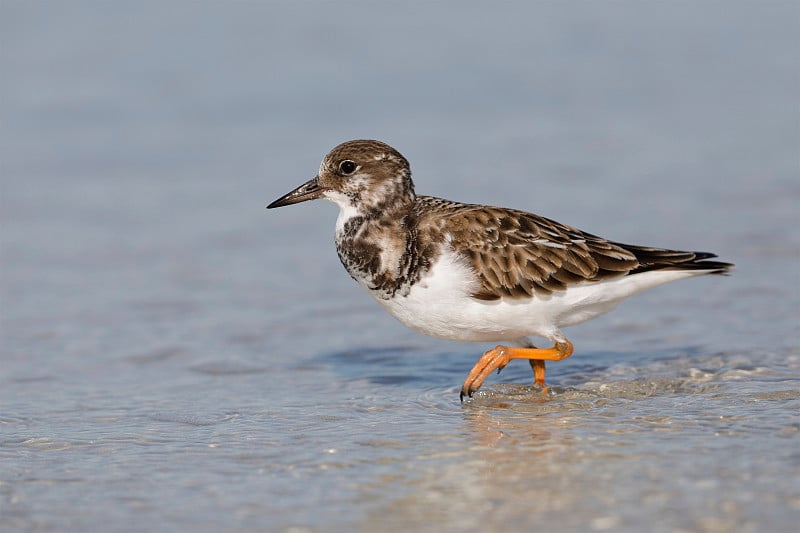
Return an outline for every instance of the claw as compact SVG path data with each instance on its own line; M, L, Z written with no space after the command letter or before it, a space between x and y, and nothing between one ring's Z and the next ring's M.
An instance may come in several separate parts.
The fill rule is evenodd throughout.
M508 354L505 347L499 346L484 353L470 372L465 381L462 387L462 397L465 394L471 398L476 391L480 388L486 378L495 370L499 372L508 364L509 360Z

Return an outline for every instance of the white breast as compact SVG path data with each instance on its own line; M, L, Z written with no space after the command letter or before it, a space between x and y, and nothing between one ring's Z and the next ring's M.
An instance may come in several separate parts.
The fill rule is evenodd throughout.
M422 333L436 337L454 340L470 340L464 336L470 336L477 321L477 317L471 318L464 316L462 311L465 305L474 300L470 295L480 285L470 266L462 259L448 249L444 250L429 272L413 285L407 295L403 296L398 295L388 300L378 300L390 313L407 326Z

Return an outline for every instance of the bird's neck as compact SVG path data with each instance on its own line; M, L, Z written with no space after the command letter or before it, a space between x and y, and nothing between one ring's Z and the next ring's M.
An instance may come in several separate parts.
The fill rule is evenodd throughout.
M414 269L416 253L415 241L416 231L413 223L411 205L403 209L394 208L379 215L375 212L366 213L343 206L340 210L336 233L336 247L341 262L353 279L371 291L376 298L382 299L389 298L405 288Z

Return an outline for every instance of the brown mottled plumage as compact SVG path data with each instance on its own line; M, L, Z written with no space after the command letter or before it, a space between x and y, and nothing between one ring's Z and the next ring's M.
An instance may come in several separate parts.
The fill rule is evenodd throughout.
M513 209L456 203L427 196L419 196L415 210L418 214L417 225L421 228L428 226L434 228L432 238L441 240L444 232L451 234L450 242L470 261L481 281L481 290L473 294L477 298L487 300L503 298L525 298L565 290L568 285L581 282L600 281L654 269L701 269L725 273L730 265L726 263L704 261L716 255L702 252L687 252L627 245L610 241L537 215Z
M544 360L560 360L572 354L572 346L559 328L584 321L613 309L622 300L638 292L669 281L700 274L726 274L733 265L710 260L715 254L635 246L610 241L537 215L513 209L459 203L415 194L408 161L396 150L380 141L358 140L339 144L324 159L316 177L267 206L273 208L318 198L327 198L341 207L336 227L336 250L348 273L391 313L406 325L429 335L458 340L515 340L526 348L499 346L485 353L466 380L461 394L471 396L492 370L501 369L513 358L530 359L538 383L544 385ZM530 334L553 340L554 348L536 350L525 338Z

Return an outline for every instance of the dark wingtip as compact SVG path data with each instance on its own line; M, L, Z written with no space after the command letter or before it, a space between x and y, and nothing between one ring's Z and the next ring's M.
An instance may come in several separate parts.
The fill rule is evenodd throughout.
M731 272L735 265L731 263L719 261L710 261L706 259L717 258L716 254L705 252L695 252L695 259L688 263L677 265L680 268L688 270L701 270L708 271L709 274L724 275L730 275Z
M702 271L707 274L728 275L734 267L734 263L710 260L717 257L715 253L695 251L682 251L634 246L625 246L625 248L634 253L639 261L639 266L628 273L633 274L654 270Z

